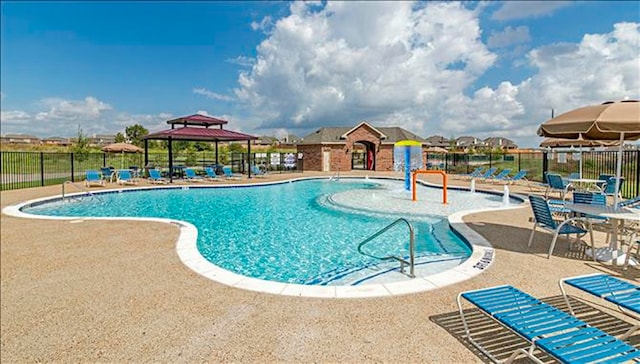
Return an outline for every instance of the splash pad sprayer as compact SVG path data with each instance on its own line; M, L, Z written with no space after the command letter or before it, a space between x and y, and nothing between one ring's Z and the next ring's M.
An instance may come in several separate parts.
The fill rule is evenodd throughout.
M416 185L417 175L420 174L440 174L443 178L442 182L443 198L442 204L447 204L447 175L444 171L436 170L417 170L413 172L412 185L413 186L412 191L412 201L417 201Z
M470 191L471 193L475 193L475 179L472 179L470 185Z
M509 189L507 185L504 185L503 190L503 200L502 202L504 206L508 206L509 204Z
M417 170L422 167L422 143L414 140L403 140L395 143L394 146L394 171L404 171L405 179L405 190L409 191L411 187L411 170Z

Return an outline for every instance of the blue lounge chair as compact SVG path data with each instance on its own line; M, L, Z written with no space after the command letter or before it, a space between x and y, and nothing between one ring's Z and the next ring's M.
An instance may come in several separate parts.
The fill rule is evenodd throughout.
M640 207L640 195L633 198L629 199L628 199L619 203L619 206L622 207L632 207L637 208L635 207Z
M553 219L549 206L546 200L539 196L535 195L529 195L529 199L534 215L534 223L527 247L531 247L536 229L538 227L553 232L553 238L549 249L547 258L550 258L555 247L556 242L559 235L567 235L568 238L571 234L576 234L576 242L580 242L579 238L588 232L590 233L592 252L594 248L594 241L592 231L588 231L579 226L573 225L578 221L584 221L583 218L576 217L568 219L562 222L559 222ZM593 258L595 261L595 253Z
M251 166L251 172L252 176L254 176L258 178L264 178L268 175L257 166Z
M150 169L148 170L149 174L148 180L150 183L157 184L165 184L169 182L166 178L162 177L160 172L156 169Z
M87 170L85 173L85 186L90 187L96 185L101 186L105 186L105 182L102 177L100 173L96 170Z
M528 172L527 170L519 170L514 176L510 177L508 177L505 179L506 183L511 184L513 184L519 181L528 181L526 178L526 176Z
M138 184L137 180L135 180L132 176L131 171L127 169L122 169L124 170L118 170L117 175L117 183L123 185L134 185Z
M640 359L640 350L588 324L569 314L539 300L509 285L495 287L463 292L457 296L457 304L468 341L495 362L499 361L472 337L462 305L462 298L479 308L483 313L517 334L529 343L529 349L518 348L513 352L507 362L511 362L522 354L541 364L543 362L533 354L536 349L540 349L562 363L593 363L597 362L618 363Z
M610 177L607 181L602 187L602 193L608 196L614 196L617 194L620 199L621 197L621 190L624 183L625 179L624 177L620 177L620 180L617 192L616 189L616 177Z
M497 167L492 167L478 177L477 178L482 180L486 180L492 178L495 174L497 170Z
M233 173L230 166L224 166L223 169L224 177L228 179L241 179L242 177L242 175Z
M208 181L216 181L216 182L221 180L221 178L219 178L212 167L205 167L204 172L205 170L205 175L204 179Z
M640 286L619 279L606 274L597 273L595 274L583 275L561 279L559 282L560 289L571 313L575 314L566 293L564 285L566 284L580 290L605 300L616 305L621 312L635 319L636 321L635 325L620 338L625 339L634 332L640 328L640 297Z
M102 167L100 172L101 172L103 180L106 181L113 182L113 180L115 176L113 168L109 167Z
M196 175L195 171L191 168L184 168L185 177L184 175L184 177L185 181L190 182L201 182L205 180L200 176Z
M472 172L468 174L464 174L460 176L461 178L466 179L471 179L480 177L483 173L484 167L480 166L481 167L476 167ZM427 168L430 169L432 168Z
M509 180L509 174L511 173L511 169L510 168L506 168L496 175L492 177L488 178L488 182L500 182Z

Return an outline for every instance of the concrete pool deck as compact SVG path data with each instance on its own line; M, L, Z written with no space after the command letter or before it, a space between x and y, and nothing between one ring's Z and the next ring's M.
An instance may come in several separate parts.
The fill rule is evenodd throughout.
M636 281L640 278L639 269L622 270L607 264L590 262L579 251L569 251L565 242L560 240L551 259L544 258L552 236L546 233L538 233L531 249L526 246L531 229L529 205L519 209L471 214L463 218L468 225L492 244L496 251L495 261L485 272L471 279L432 291L400 296L346 300L281 296L237 289L214 282L193 272L181 262L176 252L178 227L162 223L86 220L82 222L24 219L2 215L0 234L1 327L0 356L3 362L59 361L64 362L370 362L486 362L486 358L472 349L462 337L455 297L461 291L503 284L511 284L539 298L557 300L560 293L557 283L560 278L581 274L605 272ZM591 299L585 303L585 310L597 311L604 329L610 333L626 329L632 320ZM61 188L57 186L1 192L1 207L35 198L59 195ZM270 175L269 180L296 178L302 174ZM468 185L467 181L451 176L450 185ZM500 185L477 184L476 188L503 189ZM439 176L425 175L420 178L438 184ZM510 191L528 193L528 187L515 186ZM640 332L629 341L640 346ZM302 176L323 175L306 171ZM576 297L589 297L571 292ZM604 244L602 237L596 243Z

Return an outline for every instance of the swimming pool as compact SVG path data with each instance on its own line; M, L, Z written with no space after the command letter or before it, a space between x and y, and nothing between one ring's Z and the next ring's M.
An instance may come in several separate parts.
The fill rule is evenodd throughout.
M460 265L472 255L472 246L450 229L447 216L467 209L501 207L502 196L453 190L449 192L449 205L443 205L429 200L428 192L440 197L442 191L419 185L419 195L425 202L411 202L409 194L402 189L403 181L378 179L343 179L337 182L324 179L305 179L293 181L228 188L224 186L209 187L201 186L164 187L133 190L119 190L63 201L28 204L21 209L23 213L51 216L84 217L149 217L185 221L194 225L197 230L197 250L206 260L223 269L245 277L297 285L365 285L369 283L380 283L380 277L389 272L398 271L398 263L383 262L357 252L357 244L401 216L409 219L416 230L416 254L420 265L432 267L429 273L437 275L443 269L433 268L439 265L447 269ZM381 238L365 247L368 254L378 256L397 255L408 256L408 233L406 228L399 227L391 230Z

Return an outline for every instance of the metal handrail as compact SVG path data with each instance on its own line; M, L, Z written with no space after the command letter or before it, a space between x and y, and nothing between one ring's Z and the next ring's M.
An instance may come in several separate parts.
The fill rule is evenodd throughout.
M330 178L329 180L331 181L335 181L340 180L340 170L338 166L337 172L331 177Z
M407 219L403 218L399 218L393 222L369 237L360 243L357 248L358 252L361 254L375 258L381 260L398 260L401 264L401 272L404 273L404 269L405 265L409 265L410 269L409 277L413 278L415 277L414 273L415 253L415 238L414 229L411 223ZM362 247L366 244L378 237L400 222L404 222L408 226L410 235L409 248L409 261L406 261L405 259L395 256L380 257L369 254L362 251Z
M65 198L65 185L70 184L89 195L93 198L97 198L95 199L101 200L99 197L88 190L77 184L71 181L65 181L62 185L62 199L64 202Z

